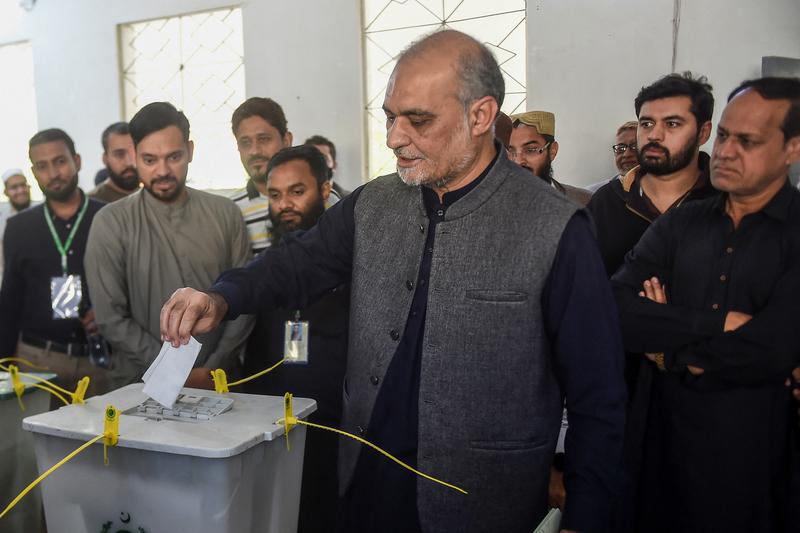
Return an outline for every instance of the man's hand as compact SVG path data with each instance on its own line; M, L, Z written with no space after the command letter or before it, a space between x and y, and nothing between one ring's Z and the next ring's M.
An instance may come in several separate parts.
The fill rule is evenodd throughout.
M561 509L563 512L566 496L566 492L563 480L563 473L551 465L548 493L548 503L550 507L555 507Z
M752 315L736 311L729 311L726 316L724 326L724 332L734 331L748 322L752 319Z
M83 328L89 336L96 335L99 331L98 327L95 320L95 313L94 309L89 309L80 319Z
M214 390L214 383L211 377L211 368L199 367L191 370L184 386L186 387L203 389Z
M666 289L666 285L662 285L656 276L643 282L643 286L644 290L639 292L639 296L645 297L657 303L663 304L667 304Z
M221 295L214 293L207 293L188 288L184 288L176 290L162 308L160 316L160 327L162 340L171 343L174 348L189 342L190 336L205 333L214 329L221 321L228 309L227 303Z

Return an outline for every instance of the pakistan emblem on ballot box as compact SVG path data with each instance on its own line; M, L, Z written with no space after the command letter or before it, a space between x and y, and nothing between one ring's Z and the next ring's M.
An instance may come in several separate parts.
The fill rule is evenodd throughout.
M114 521L109 521L103 524L100 533L148 533L143 527L135 527L132 523L132 518L130 514L125 512L121 512L119 518L120 524L118 530Z

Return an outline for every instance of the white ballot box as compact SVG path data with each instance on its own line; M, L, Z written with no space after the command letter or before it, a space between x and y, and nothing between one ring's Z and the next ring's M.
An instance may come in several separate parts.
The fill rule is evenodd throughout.
M19 377L26 386L22 399L26 411L21 410L8 373L0 371L0 509L3 508L37 476L36 461L33 449L33 437L22 429L22 421L25 416L46 412L49 408L50 400L49 393L30 386L36 380L23 376ZM41 492L35 489L0 521L0 533L39 532L41 523ZM55 374L47 373L34 373L41 378L51 380L55 378Z
M118 445L108 449L109 465L104 467L102 441L83 452L43 481L42 488L48 533L73 533L81 531L111 532L122 530L140 533L185 532L201 533L294 532L297 526L306 427L297 425L289 434L291 450L287 450L283 426L274 423L283 417L283 398L233 393L222 395L207 390L183 389L174 409L166 410L142 393L143 383L138 383L89 399L85 405L75 405L25 419L22 426L33 433L39 471L44 471L84 442L103 433L105 407L111 403L120 411ZM294 399L294 416L305 418L316 409L316 402L309 399Z

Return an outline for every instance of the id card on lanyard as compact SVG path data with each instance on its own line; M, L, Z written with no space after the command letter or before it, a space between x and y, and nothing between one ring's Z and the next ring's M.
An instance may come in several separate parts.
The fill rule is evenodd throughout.
M284 355L284 364L308 364L308 348L309 322L300 320L300 312L297 311L294 320L285 322Z
M65 242L62 242L57 233L51 216L48 207L44 205L44 213L46 221L55 245L61 257L61 264L62 276L50 278L50 286L52 315L53 319L70 319L79 318L79 308L82 298L81 276L77 275L68 275L67 257L78 229L86 212L89 202L88 197L84 197L84 202L79 212L76 220Z

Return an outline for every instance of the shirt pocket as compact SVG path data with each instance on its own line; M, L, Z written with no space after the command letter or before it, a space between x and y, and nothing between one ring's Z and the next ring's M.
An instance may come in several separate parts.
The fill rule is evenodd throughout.
M467 299L487 302L506 303L522 303L528 301L528 293L519 291L505 290L479 289L467 289L465 294Z

